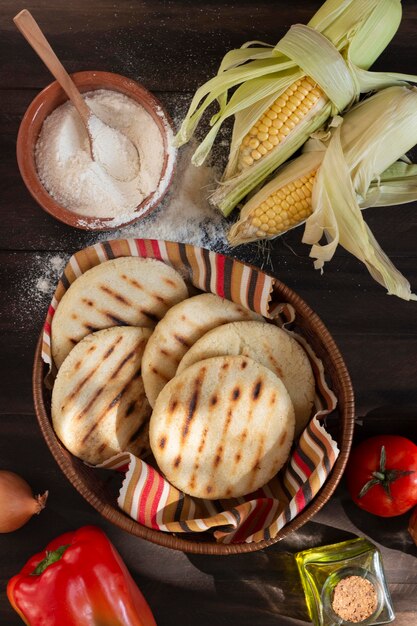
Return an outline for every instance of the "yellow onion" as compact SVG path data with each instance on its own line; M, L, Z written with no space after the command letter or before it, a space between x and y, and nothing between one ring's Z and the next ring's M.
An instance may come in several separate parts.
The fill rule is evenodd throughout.
M0 533L7 533L18 529L28 522L33 515L38 514L45 506L48 495L47 491L42 495L34 496L32 491L27 482L15 473L4 470L0 470Z

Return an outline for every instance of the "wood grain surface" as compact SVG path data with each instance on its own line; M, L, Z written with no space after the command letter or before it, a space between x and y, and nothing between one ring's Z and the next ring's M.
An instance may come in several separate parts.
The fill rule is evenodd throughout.
M291 554L298 550L356 536L368 536L381 548L397 615L395 625L410 626L417 622L417 551L406 531L408 515L382 521L357 509L350 501L343 484L318 515L290 538L259 553L229 557L192 556L164 549L127 535L105 523L69 484L53 460L41 436L33 412L31 376L34 347L49 302L48 283L57 279L57 272L44 273L54 257L64 261L77 249L96 242L97 236L72 229L53 220L35 204L20 178L15 155L16 134L25 109L39 90L52 81L50 75L12 23L12 18L23 6L13 0L2 0L0 7L0 169L1 188L0 269L1 388L0 423L0 468L13 470L26 477L37 491L50 490L48 509L18 532L0 536L0 622L12 626L22 623L10 607L5 594L6 581L21 568L27 558L59 533L90 523L101 526L116 545L152 607L159 626L175 623L208 625L279 626L302 624L308 619ZM252 38L275 43L291 23L307 21L321 1L235 1L93 0L88 1L35 0L28 5L69 72L88 69L118 72L137 80L156 93L178 124L195 88L214 73L224 52ZM233 255L269 270L300 294L324 321L338 344L352 377L357 402L357 438L381 432L395 432L417 440L417 305L386 296L357 261L340 250L322 276L313 270L307 248L300 243L300 232L294 230L269 245L266 252L254 245L235 249ZM365 217L383 248L417 290L417 203L401 207L370 209ZM417 73L417 2L403 0L403 20L395 39L375 64L375 68ZM109 237L123 236L123 229Z

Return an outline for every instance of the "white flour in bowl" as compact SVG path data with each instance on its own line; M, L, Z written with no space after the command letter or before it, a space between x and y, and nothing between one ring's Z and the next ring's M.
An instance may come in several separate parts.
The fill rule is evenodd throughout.
M112 177L100 163L92 160L88 137L80 117L72 104L68 102L60 106L47 117L42 127L35 151L36 164L39 176L43 184L52 197L62 206L82 216L102 218L114 218L134 211L137 206L157 188L160 180L164 159L164 148L162 136L157 125L149 113L141 106L125 95L109 90L97 90L84 95L86 102L94 114L107 125L120 131L135 145L138 151L140 165L139 170L132 180L121 180ZM120 142L108 142L101 142L101 149L108 153L103 155L105 159L117 165L117 159L123 162L125 155L118 152L123 148Z

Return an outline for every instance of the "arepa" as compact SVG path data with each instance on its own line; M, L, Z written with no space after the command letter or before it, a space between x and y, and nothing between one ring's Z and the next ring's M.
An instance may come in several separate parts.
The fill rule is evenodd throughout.
M55 365L59 368L71 349L87 334L106 328L117 326L136 326L153 328L170 307L187 297L187 288L182 278L176 270L162 262L154 259L131 257L121 257L97 265L78 277L67 290L61 300L53 317L51 331L51 349Z
M288 458L294 434L294 411L290 397L281 380L267 368L248 357L240 356L225 356L206 359L191 366L171 380L159 394L151 417L149 433L151 448L160 469L174 486L192 496L209 499L224 499L246 495L266 484L280 469Z
M116 327L90 334L74 347L60 368L53 388L51 409L53 426L57 435L66 448L76 456L93 465L103 462L115 454L124 451L129 451L139 457L149 449L147 426L151 412L144 390L141 374L141 360L146 343L152 331L146 328Z
M155 405L156 398L166 383L174 377L179 363L186 352L201 336L211 329L231 321L255 319L262 319L260 315L256 314L240 305L210 293L204 293L187 299L172 307L157 325L151 338L147 345L143 359L143 377L146 393L151 406Z
M191 365L206 358L227 355L242 355L250 357L274 372L283 382L289 394L293 404L295 413L295 436L299 435L307 424L311 416L315 393L315 380L308 356L298 342L285 331L272 324L267 324L256 321L242 321L225 324L206 333L186 352L177 369L177 375Z

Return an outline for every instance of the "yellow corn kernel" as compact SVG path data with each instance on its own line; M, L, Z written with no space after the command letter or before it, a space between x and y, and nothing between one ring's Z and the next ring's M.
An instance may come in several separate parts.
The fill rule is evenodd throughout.
M251 166L253 163L253 158L251 156L247 155L243 157L243 161L246 166Z

